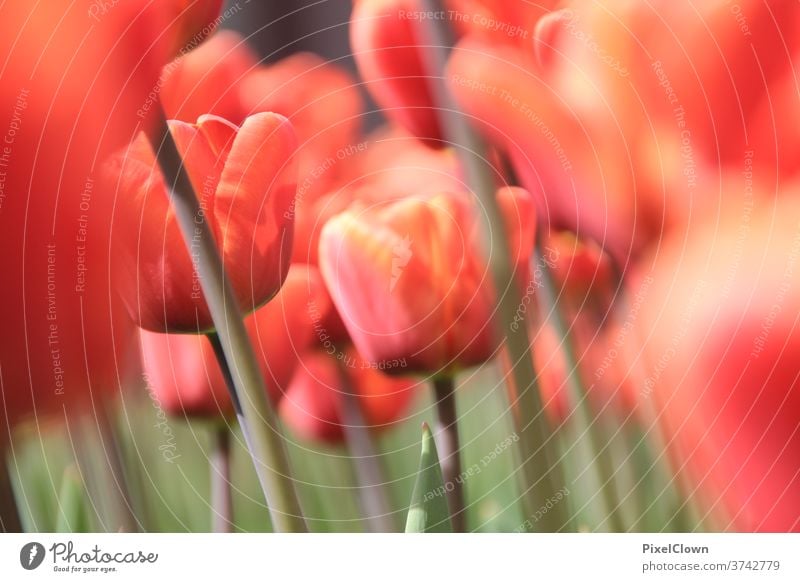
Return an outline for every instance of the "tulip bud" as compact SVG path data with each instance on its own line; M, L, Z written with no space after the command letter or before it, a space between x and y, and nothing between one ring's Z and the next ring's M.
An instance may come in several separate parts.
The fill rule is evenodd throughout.
M289 211L294 200L296 184L295 166L290 161L295 148L294 134L288 121L281 116L265 113L248 117L240 127L214 116L203 116L193 125L177 121L170 122L170 128L199 198L200 212L194 222L209 221L226 268L242 308L251 312L276 294L285 277L291 254L293 218ZM117 189L120 221L115 254L121 292L131 314L141 327L152 331L197 332L210 329L213 325L204 297L196 263L195 240L187 250L170 203L169 196L150 144L143 134L126 151L117 155L104 169L106 187Z

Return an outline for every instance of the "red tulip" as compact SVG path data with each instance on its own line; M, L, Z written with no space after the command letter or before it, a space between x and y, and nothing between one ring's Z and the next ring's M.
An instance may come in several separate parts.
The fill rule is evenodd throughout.
M615 276L611 258L594 241L575 237L572 233L554 231L544 240L540 269L548 268L552 275L560 305L568 317L576 318L580 315L593 315L597 325L604 322L606 313L614 298L615 292L614 280Z
M320 244L320 268L333 300L359 352L369 361L380 362L406 358L411 371L442 372L477 364L490 358L499 346L491 320L496 306L488 269L479 246L481 224L473 201L466 194L435 194L369 206L356 205L328 222L322 232ZM513 264L523 273L533 247L534 211L527 192L517 189L502 189L498 196L506 218ZM494 248L493 252L508 252Z
M293 220L289 211L295 196L295 167L289 162L296 144L290 124L282 116L264 113L248 117L240 128L215 116L203 116L193 125L177 121L170 122L170 127L200 200L203 214L194 220L209 220L226 267L241 305L247 311L252 311L276 294L290 265ZM193 256L186 249L150 144L143 133L105 168L108 188L118 188L121 224L116 253L120 288L132 316L143 328L155 331L199 332L213 326L203 295Z
M720 527L743 531L800 531L800 429L800 335L796 313L800 312L800 292L797 283L797 264L800 248L797 219L800 208L796 196L776 204L757 201L716 221L709 221L688 235L671 238L654 258L652 269L644 262L639 277L651 278L637 322L638 336L630 341L641 348L633 352L644 377L637 397L643 406L652 402L653 410L663 425L676 473L684 477L701 510L717 516Z
M386 115L415 135L431 139L433 145L442 145L443 134L438 119L433 95L427 80L428 73L419 47L421 40L418 22L404 15L419 12L418 4L411 0L362 0L356 3L351 19L351 47L362 77L367 83L367 87Z
M346 425L343 409L347 389L343 384L343 373L352 387L352 397L357 404L366 425L374 429L384 429L404 418L419 383L408 379L391 378L377 370L377 365L361 358L352 349L332 356L322 351L310 351L304 355L279 409L280 416L293 432L302 438L334 443L343 440ZM403 360L395 362L402 369Z
M88 0L55 0L45 3L6 2L0 8L0 46L4 59L0 82L4 88L0 97L0 243L3 249L0 267L10 283L3 288L0 310L3 332L0 344L3 401L2 426L32 414L71 415L119 387L134 335L132 325L118 303L109 275L112 199L99 189L95 168L106 154L129 140L143 121L135 114L157 83L161 67L169 57L169 47L178 41L170 26L172 2L127 1L113 6Z

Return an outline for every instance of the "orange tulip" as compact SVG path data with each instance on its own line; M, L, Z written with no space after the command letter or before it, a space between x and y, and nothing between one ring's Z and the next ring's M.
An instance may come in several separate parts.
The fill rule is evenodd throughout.
M292 381L279 408L280 418L299 436L306 439L335 443L343 440L346 426L343 413L344 399L348 397L343 384L343 373L353 389L351 396L357 404L366 426L375 429L384 429L403 419L413 398L418 383L408 379L391 378L377 370L377 365L360 358L353 349L339 354L340 360L322 351L310 351L303 356ZM395 363L402 369L402 359Z
M246 319L246 325L272 400L278 402L291 381L301 355L312 346L318 345L328 330L326 326L333 308L322 278L317 268L306 265L291 265L285 284L275 298Z
M698 228L688 235L672 237L650 261L641 265L638 277L651 279L637 322L634 356L643 377L637 397L661 421L677 475L682 476L702 512L716 516L721 528L745 531L800 531L800 429L800 334L797 317L800 307L797 264L800 247L797 218L800 210L795 191L792 198L777 203L758 201Z
M496 352L499 342L491 321L496 306L488 270L479 245L481 224L474 203L466 194L436 194L418 196L368 207L357 204L328 222L323 229L320 242L320 268L333 300L359 352L369 361L378 362L407 359L410 371L449 372L485 361ZM513 263L523 275L533 246L534 213L529 196L521 189L501 189L498 196L506 218ZM494 248L491 252L509 252Z
M196 221L209 220L227 270L241 305L246 311L254 310L277 293L285 277L291 253L293 220L289 211L295 196L295 167L289 162L295 147L294 135L288 120L278 115L264 113L248 117L240 128L215 116L201 116L195 125L172 120L170 128L200 200L201 212ZM197 332L211 328L213 324L204 299L194 256L186 249L150 144L143 134L105 167L107 188L117 190L121 212L116 251L120 288L132 317L144 328L152 331Z

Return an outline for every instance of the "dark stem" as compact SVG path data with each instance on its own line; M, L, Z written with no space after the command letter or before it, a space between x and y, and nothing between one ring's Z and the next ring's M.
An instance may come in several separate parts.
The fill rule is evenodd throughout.
M7 533L22 533L23 529L14 494L8 465L3 450L3 454L0 460L0 531Z
M365 425L365 420L358 402L358 396L354 393L352 384L345 368L346 364L339 358L338 361L342 390L342 421L348 448L351 453L360 493L358 498L369 532L382 533L396 532L397 528L386 493L386 479L369 430Z
M170 198L186 247L197 258L196 266L203 293L219 339L221 368L228 369L228 376L241 407L240 423L263 492L270 512L273 530L280 532L306 532L307 528L291 475L288 457L276 416L268 401L263 379L243 321L241 309L229 278L226 273L210 226L206 220L175 142L169 130L163 111L159 110L158 124L150 138L169 191Z
M564 480L557 444L544 414L526 326L522 324L516 332L511 329L523 295L514 280L514 269L509 259L504 224L495 195L495 174L490 166L488 148L466 119L444 81L443 76L450 50L453 45L452 33L444 19L423 19L420 25L426 39L425 61L428 76L446 136L461 159L466 182L482 203L484 250L488 255L492 278L499 297L496 321L498 334L506 339L505 346L510 360L511 382L516 399L513 404L519 414L514 415L518 437L520 471L521 499L526 519L530 519L564 487ZM537 521L543 531L558 531L568 526L570 519L565 504L557 503ZM442 0L420 0L425 12L440 13L445 9Z
M434 394L436 403L436 423L435 438L444 480L447 501L454 533L462 533L466 531L466 514L463 483L460 458L460 448L455 397L455 387L452 376L439 376L433 379ZM448 488L451 483L453 488Z
M231 453L231 443L229 427L223 422L214 428L213 435L213 447L210 455L211 497L213 532L218 533L232 533L234 524L233 519L230 463Z

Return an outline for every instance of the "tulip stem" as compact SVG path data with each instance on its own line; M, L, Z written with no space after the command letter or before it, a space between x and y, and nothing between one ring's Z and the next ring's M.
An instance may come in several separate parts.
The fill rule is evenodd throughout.
M389 533L397 531L397 525L393 517L390 504L387 497L385 487L386 479L374 446L372 438L358 403L358 397L354 392L351 380L345 369L346 365L341 359L337 359L342 388L342 418L347 446L352 457L359 488L358 499L369 531L375 533Z
M574 406L574 434L576 441L573 446L577 452L585 452L583 457L590 461L600 487L600 494L603 501L604 517L613 532L623 532L627 529L622 520L616 489L615 473L610 448L598 417L594 417L589 401L587 391L579 376L579 364L575 351L574 338L559 309L554 283L548 264L542 258L537 244L533 258L534 263L540 270L542 282L541 293L541 310L544 317L549 319L560 342L567 370L567 385L571 402Z
M213 532L218 533L232 533L234 524L233 519L230 464L231 454L231 447L230 430L226 423L220 422L213 430L213 443L210 458L211 498Z
M4 455L0 459L0 532L9 533L20 533L23 531L20 517L14 494L9 468Z
M460 458L460 445L455 397L455 386L451 375L441 375L433 378L433 386L436 405L436 424L435 439L444 481L446 495L453 531L457 533L462 533L466 531L466 514L463 483ZM449 484L453 487L448 489Z
M232 397L240 404L240 423L271 515L273 530L280 532L303 532L307 530L291 474L289 462L275 414L268 401L263 379L243 321L241 310L230 280L227 275L210 226L206 220L176 144L169 130L163 110L158 108L158 125L150 138L166 183L174 211L187 249L196 259L196 267L202 290L218 336L217 354L221 368L226 370Z
M514 405L519 414L514 415L518 437L522 505L526 520L531 520L563 487L564 480L557 444L544 414L526 326L522 324L516 332L511 326L523 297L514 280L514 270L508 255L504 223L495 195L495 174L490 166L488 148L463 114L443 79L446 62L453 44L451 31L443 19L422 19L420 26L426 38L425 62L429 80L445 133L460 159L465 172L465 181L481 202L484 220L484 247L487 252L494 284L499 296L499 309L496 318L497 332L506 338L505 346L510 360L511 380L516 398ZM556 531L568 527L570 519L565 504L557 503L535 523L544 531ZM423 10L441 14L445 9L442 0L421 0Z

